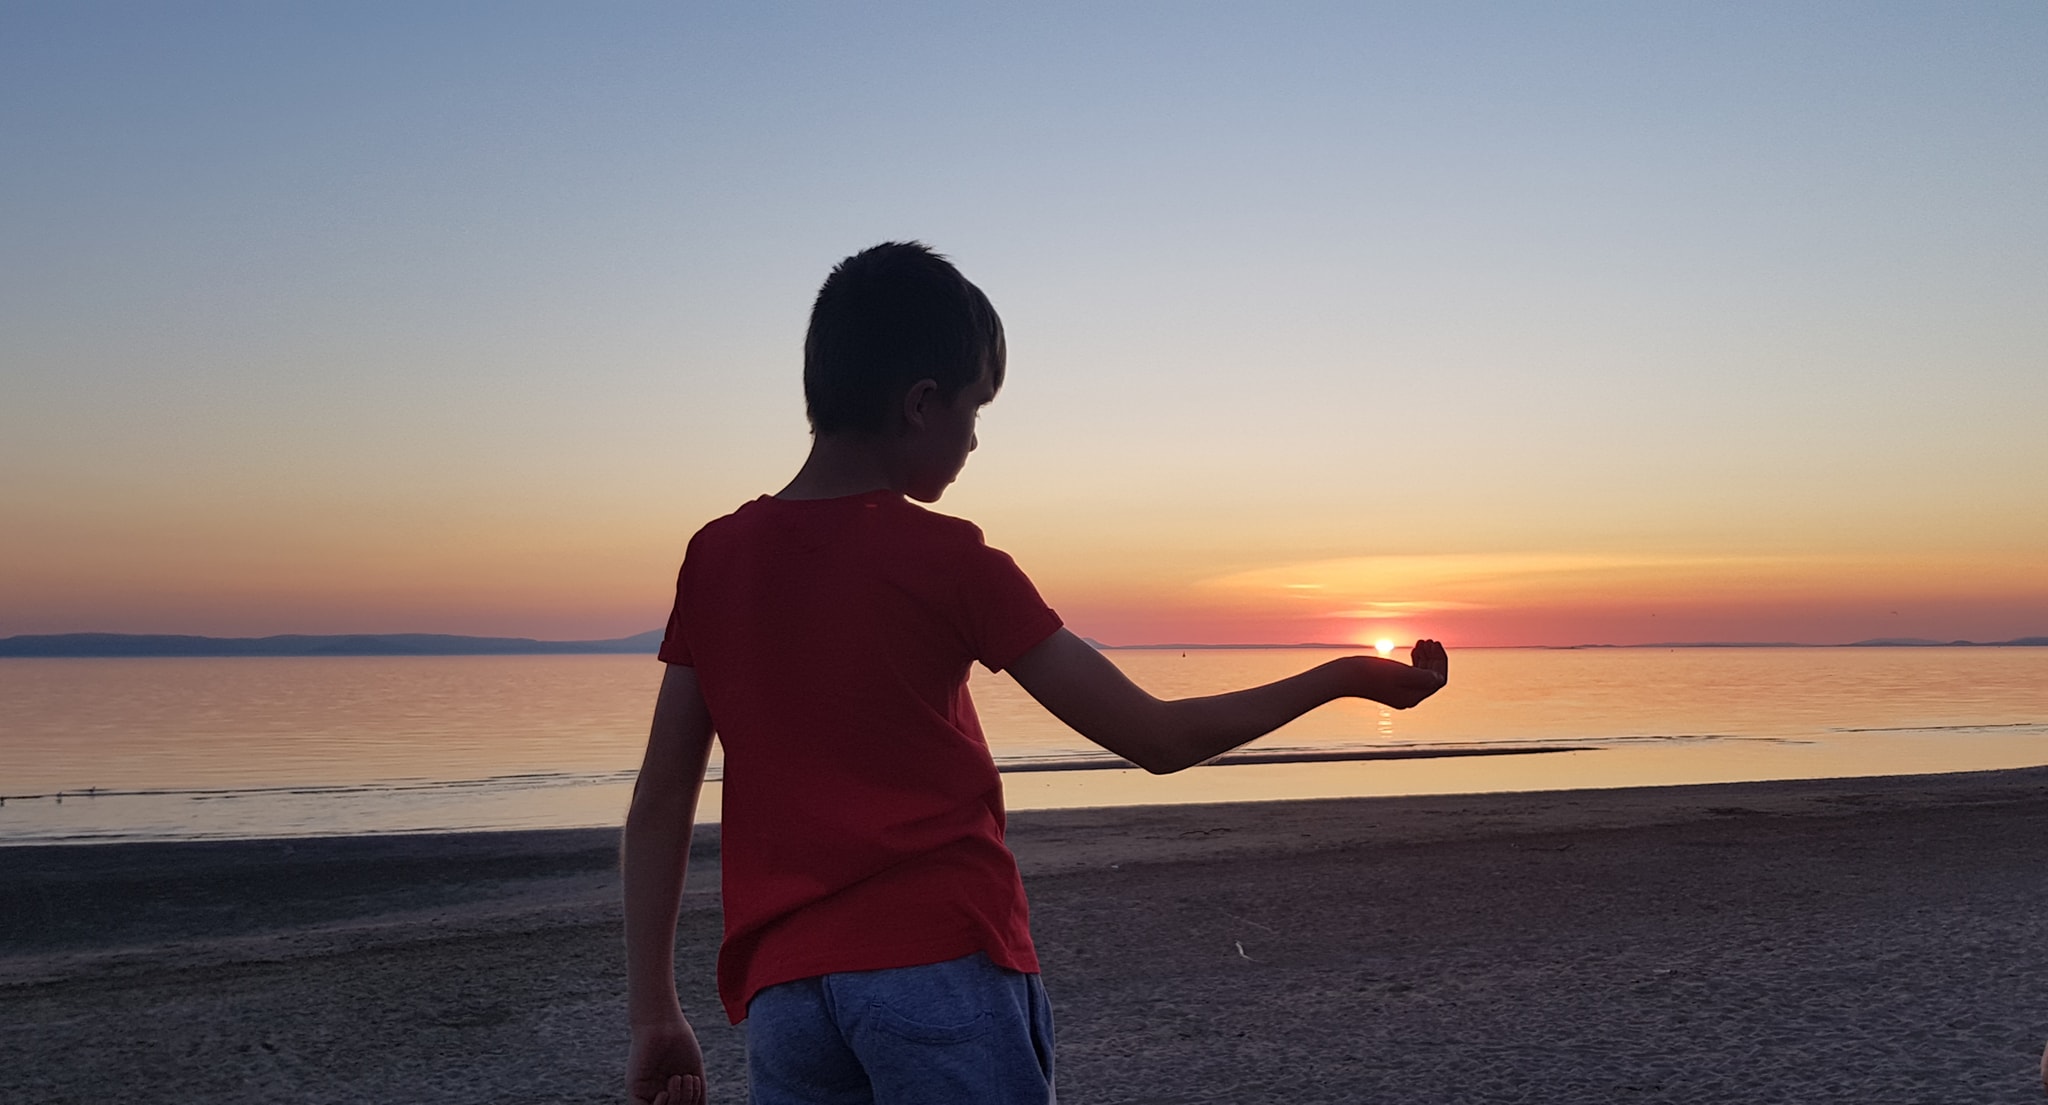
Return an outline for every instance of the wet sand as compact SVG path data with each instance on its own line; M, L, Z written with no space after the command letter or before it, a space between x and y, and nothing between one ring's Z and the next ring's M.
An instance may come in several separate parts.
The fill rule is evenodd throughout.
M1059 1024L1059 1082L1066 1102L2039 1102L2043 1041L2048 1038L2048 768L1907 778L1024 813L1011 825ZM625 1035L614 832L559 832L0 849L0 1101L12 1102L525 1101L616 1102ZM715 832L700 838L679 936L683 993L707 1049L717 1101L742 1101L741 1036L719 1016L709 986L718 930Z

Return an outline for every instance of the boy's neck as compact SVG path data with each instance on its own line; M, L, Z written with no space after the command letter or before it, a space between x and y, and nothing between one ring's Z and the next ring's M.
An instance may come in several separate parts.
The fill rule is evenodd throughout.
M815 436L809 455L792 481L773 497L785 500L810 500L838 498L879 490L903 491L907 485L907 473L887 441L878 437L835 434Z

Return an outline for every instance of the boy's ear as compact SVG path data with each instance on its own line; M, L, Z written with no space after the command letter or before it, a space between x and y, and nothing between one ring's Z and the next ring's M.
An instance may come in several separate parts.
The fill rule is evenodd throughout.
M933 404L937 403L938 385L934 379L922 379L911 385L903 397L902 413L907 427L920 431L925 427L927 414Z

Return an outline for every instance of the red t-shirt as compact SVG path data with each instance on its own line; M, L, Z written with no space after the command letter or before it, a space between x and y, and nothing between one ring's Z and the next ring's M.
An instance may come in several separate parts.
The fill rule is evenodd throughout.
M920 965L984 951L998 966L1037 972L1022 881L1006 844L1001 784L965 685L973 661L999 671L1059 628L1062 623L1008 556L985 545L978 528L882 491L828 500L788 501L764 496L705 526L689 543L660 659L694 667L724 754L722 869L725 933L718 966L719 993L734 1024L742 1020L752 995L770 985L832 972Z

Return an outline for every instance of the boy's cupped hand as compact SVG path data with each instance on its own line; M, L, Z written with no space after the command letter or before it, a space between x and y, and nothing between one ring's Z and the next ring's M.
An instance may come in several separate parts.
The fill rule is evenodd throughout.
M687 1021L679 1018L674 1024L634 1026L627 1065L627 1085L629 1105L704 1105L706 1093L702 1052L694 1033Z
M1411 651L1410 664L1370 657L1358 658L1369 669L1370 687L1362 696L1396 709L1409 709L1444 687L1448 677L1448 658L1445 648L1436 640L1418 640Z
M1439 684L1447 682L1448 672L1448 658L1446 649L1438 641L1426 639L1417 641L1411 652L1410 662L1413 667L1434 672L1439 678Z

